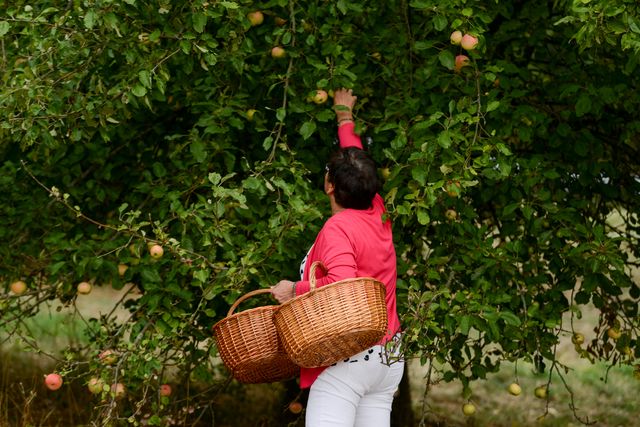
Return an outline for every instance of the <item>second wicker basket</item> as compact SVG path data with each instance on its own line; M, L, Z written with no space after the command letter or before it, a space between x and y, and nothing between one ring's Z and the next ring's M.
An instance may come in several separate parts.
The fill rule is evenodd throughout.
M278 306L262 306L234 314L234 311L242 301L252 296L271 292L267 289L260 289L248 293L238 299L231 307L226 317L215 324L213 330L219 353L224 364L238 381L245 383L266 383L279 381L295 377L299 371L299 367L294 364L287 355L279 339L273 320L273 315Z

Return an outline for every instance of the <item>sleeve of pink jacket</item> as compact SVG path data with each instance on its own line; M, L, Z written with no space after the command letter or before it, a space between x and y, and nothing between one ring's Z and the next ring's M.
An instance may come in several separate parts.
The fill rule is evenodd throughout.
M354 254L346 237L343 239L334 237L328 240L327 236L339 236L345 232L336 224L325 224L312 250L313 257L321 259L329 269L329 274L316 280L316 285L319 287L346 278L355 277L357 271ZM354 132L355 126L353 122L349 122L341 125L338 129L338 135L341 148L346 148L353 147L362 149L361 138ZM301 295L310 291L310 285L308 280L303 280L296 283L296 295ZM310 268L310 263L306 268L305 275L307 277L307 269Z

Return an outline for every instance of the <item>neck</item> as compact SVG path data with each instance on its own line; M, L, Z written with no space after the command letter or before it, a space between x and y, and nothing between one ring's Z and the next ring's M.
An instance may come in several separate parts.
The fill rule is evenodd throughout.
M338 204L333 197L330 197L330 203L331 207L332 215L334 215L344 210L345 208Z

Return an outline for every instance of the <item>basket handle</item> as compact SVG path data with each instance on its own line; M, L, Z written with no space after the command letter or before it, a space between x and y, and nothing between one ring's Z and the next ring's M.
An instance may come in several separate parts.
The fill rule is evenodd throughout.
M260 289L252 291L251 291L237 299L234 304L230 307L227 317L231 316L240 303L253 296L266 293L271 293L271 289Z
M318 260L318 261L313 262L312 266L311 267L309 275L310 287L310 291L313 291L316 287L316 275L315 277L316 270L319 266L326 273L329 271L323 262Z

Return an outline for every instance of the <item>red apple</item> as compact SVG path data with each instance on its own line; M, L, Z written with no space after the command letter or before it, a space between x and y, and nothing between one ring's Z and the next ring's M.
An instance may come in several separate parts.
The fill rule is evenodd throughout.
M468 51L475 49L478 43L478 39L475 37L471 35L467 34L465 34L462 38L460 43L462 47L463 48Z
M99 360L105 365L110 365L114 364L117 360L117 355L113 350L109 349L102 351L98 356Z
M52 373L45 376L45 384L47 388L53 391L57 390L61 387L63 383L63 379L62 378L59 374L55 373Z
M170 385L168 384L163 384L160 386L159 393L162 396L170 396L172 392L172 389Z
M247 17L251 24L251 26L257 26L263 23L264 19L264 14L260 11L255 11L247 14Z
M123 398L126 393L126 389L123 383L117 383L111 385L111 392L113 396L117 399Z
M293 413L293 414L297 414L301 413L303 409L303 405L299 402L298 401L294 401L289 404L289 411Z
M468 65L469 65L469 58L465 55L457 55L455 58L455 64L454 69L457 73L458 72L464 67Z
M27 287L26 283L22 280L18 280L18 281L11 283L10 288L11 292L16 295L20 295L24 293L26 291Z
M457 30L451 33L450 38L451 43L455 45L459 45L460 44L463 37L463 35L461 31Z

